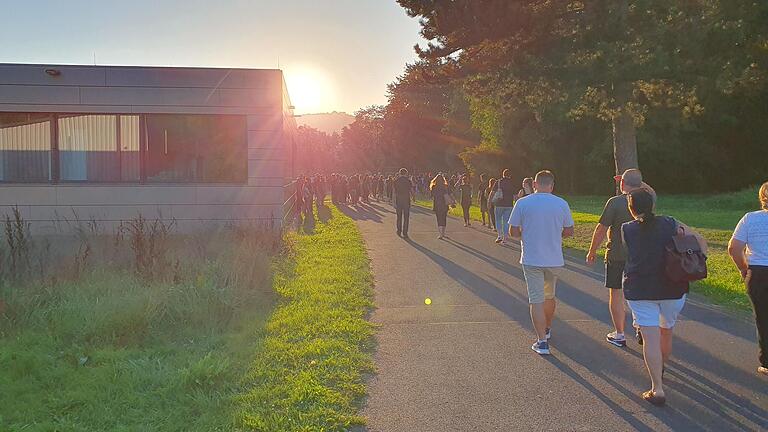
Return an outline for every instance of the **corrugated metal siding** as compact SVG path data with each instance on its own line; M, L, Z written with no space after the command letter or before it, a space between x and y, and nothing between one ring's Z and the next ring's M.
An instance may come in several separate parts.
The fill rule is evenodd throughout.
M50 177L49 149L51 144L50 127L50 120L28 124L8 127L0 127L0 180L22 182L48 181Z

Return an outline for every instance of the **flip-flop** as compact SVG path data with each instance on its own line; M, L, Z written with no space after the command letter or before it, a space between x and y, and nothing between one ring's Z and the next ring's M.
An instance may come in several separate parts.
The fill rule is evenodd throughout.
M643 399L656 406L664 406L666 402L666 397L658 396L650 390L645 392L641 395Z

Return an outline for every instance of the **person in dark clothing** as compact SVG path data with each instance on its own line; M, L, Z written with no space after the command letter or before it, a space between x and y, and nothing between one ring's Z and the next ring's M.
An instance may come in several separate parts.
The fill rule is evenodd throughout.
M488 184L487 188L484 193L485 195L488 207L489 227L496 231L496 227L495 206L492 201L493 195L497 182L496 178L490 178Z
M453 200L449 190L448 183L442 174L437 174L430 183L430 190L433 201L433 210L436 215L439 234L438 239L443 239L445 236L447 221L447 216L448 210L451 205Z
M495 215L496 227L498 235L495 243L505 244L508 237L508 223L514 204L514 200L517 193L517 188L511 178L511 173L509 169L504 169L501 178L497 183L491 195L491 200L495 208Z
M472 202L472 188L467 175L465 173L460 179L458 183L454 189L457 189L460 195L459 201L461 205L463 212L464 226L467 227L471 226L470 221L470 209Z
M768 181L760 187L758 194L761 206L761 210L745 214L738 224L729 243L728 252L741 274L746 286L746 290L753 307L757 330L759 351L759 365L757 372L764 376L768 376Z
M400 168L398 177L394 181L394 201L397 217L397 235L407 239L408 238L409 218L413 185L408 176L408 171L404 168Z
M670 217L653 215L655 201L651 193L641 188L630 193L627 197L629 209L634 220L623 224L621 228L621 233L626 249L626 259L623 280L623 290L636 323L640 326L643 337L643 355L651 380L651 389L642 394L643 399L655 405L665 405L666 399L662 383L664 364L669 358L672 348L672 331L678 316L684 305L689 288L688 281L673 281L666 277L665 266L665 250L677 233L697 236L702 250L706 255L706 244L700 236L689 228Z
M479 178L479 182L477 191L478 197L478 203L480 208L481 218L482 224L484 227L488 225L486 222L487 218L488 208L488 192L486 178L485 174L480 174Z

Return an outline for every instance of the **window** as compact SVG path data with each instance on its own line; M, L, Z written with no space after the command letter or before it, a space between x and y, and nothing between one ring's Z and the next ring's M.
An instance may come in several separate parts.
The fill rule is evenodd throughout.
M61 181L81 181L102 182L139 181L139 115L59 115L58 122L59 173Z
M152 182L159 183L202 182L245 183L247 179L247 130L245 116L227 115L125 114L66 114L0 113L0 182Z
M50 158L51 140L51 116L47 114L29 113L0 113L0 181L9 182L46 182L51 180Z
M244 116L235 116L151 114L146 116L146 178L148 182L213 182L244 183L247 179L247 130Z

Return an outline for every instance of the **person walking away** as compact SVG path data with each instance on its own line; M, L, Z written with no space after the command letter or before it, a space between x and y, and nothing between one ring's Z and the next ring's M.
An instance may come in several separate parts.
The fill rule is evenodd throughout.
M509 218L509 235L521 239L521 262L528 291L530 314L537 337L536 342L531 346L532 350L541 355L550 354L549 340L551 336L551 328L556 306L555 296L558 271L565 265L562 247L562 239L574 235L574 222L568 203L561 198L553 195L554 183L554 175L546 170L537 173L534 182L534 193L517 201Z
M626 258L626 253L621 237L621 225L634 220L628 209L627 194L639 189L644 189L650 192L655 199L655 193L652 188L643 182L641 172L637 169L627 169L620 178L620 190L622 194L611 198L607 201L598 223L594 229L590 247L586 257L586 263L591 267L596 260L597 251L601 246L607 235L608 242L606 247L605 266L605 287L609 289L609 309L614 327L614 331L606 335L606 341L611 344L620 347L626 346L625 327L626 322L625 301L622 289L622 281ZM640 331L636 328L636 337L639 343L643 343Z
M436 216L439 235L437 239L443 239L445 236L447 221L447 213L452 201L452 196L449 191L448 184L443 174L437 174L432 180L430 184L430 191L433 202L433 211Z
M533 193L533 182L534 178L527 177L522 180L521 188L518 192L517 197L519 199L529 195Z
M674 281L666 276L666 248L677 234L692 235L696 236L702 250L706 255L706 244L699 235L673 218L654 214L655 201L651 193L641 188L627 195L629 210L634 220L622 225L621 232L627 251L623 280L623 290L635 321L640 326L643 337L643 355L646 367L651 379L651 389L642 393L642 399L660 407L666 403L666 397L662 382L664 366L671 354L673 328L684 305L689 288L688 281Z
M744 215L736 227L728 246L728 252L746 284L746 290L752 304L756 322L758 341L760 365L756 371L763 376L768 376L768 182L764 182L759 190L758 195L761 206L761 210L748 213Z
M465 174L460 178L459 183L456 187L459 191L460 195L460 199L459 199L463 212L464 226L467 227L471 226L470 219L470 209L472 202L472 188L467 175Z
M405 168L400 168L398 177L394 180L394 195L397 218L397 235L407 239L408 238L409 218L411 199L413 192L413 186L411 181Z
M488 215L488 184L486 181L486 175L481 173L479 177L478 194L478 202L480 209L481 216L481 220L483 227L488 226L490 222L487 223Z
M493 195L496 189L497 180L494 177L489 179L488 187L485 194L488 205L489 224L493 231L497 231L496 228L495 206L492 201Z
M509 169L504 169L502 173L502 177L497 183L492 196L492 201L494 205L495 209L496 228L498 233L496 243L501 244L505 244L508 238L508 223L514 204L514 198L516 194L515 187L511 177L511 173Z

